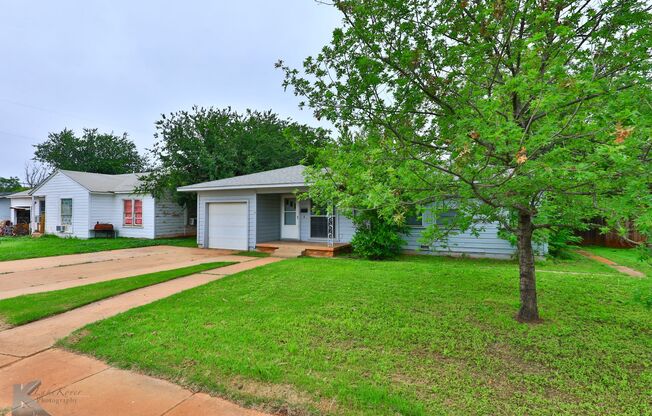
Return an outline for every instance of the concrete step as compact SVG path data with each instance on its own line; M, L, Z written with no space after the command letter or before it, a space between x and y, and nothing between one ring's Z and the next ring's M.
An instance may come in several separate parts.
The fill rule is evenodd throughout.
M286 246L282 246L274 251L272 254L273 257L288 258L294 258L302 256L305 249L304 247Z

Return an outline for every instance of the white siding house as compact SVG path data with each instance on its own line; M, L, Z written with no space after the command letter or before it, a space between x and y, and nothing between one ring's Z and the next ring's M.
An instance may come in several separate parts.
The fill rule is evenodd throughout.
M2 193L0 196L0 226L5 224L4 223L11 219L11 211L10 207L11 205L11 201L8 197L10 193Z
M332 235L333 243L349 243L355 233L355 227L351 219L343 215L335 207L334 218L334 230L329 233L325 216L313 209L309 200L297 200L296 195L309 189L303 175L305 167L300 165L291 167L180 187L179 192L196 192L198 196L197 213L197 242L200 247L254 250L258 244L280 240L290 240L310 242L326 242ZM425 217L421 224L411 227L411 233L405 236L405 249L420 254L468 255L478 257L510 258L516 249L507 241L499 238L497 224L485 224L478 236L464 233L450 237L446 245L438 243L424 245L420 242L423 232L429 224ZM545 253L546 247L538 247L540 254Z
M111 224L120 237L147 238L175 237L195 235L195 227L188 224L185 208L167 199L159 199L147 194L133 194L139 183L139 174L110 175L62 170L58 170L30 192L31 201L33 206L45 209L45 233L66 237L88 238L93 236L93 229L96 224ZM32 222L38 221L35 215Z

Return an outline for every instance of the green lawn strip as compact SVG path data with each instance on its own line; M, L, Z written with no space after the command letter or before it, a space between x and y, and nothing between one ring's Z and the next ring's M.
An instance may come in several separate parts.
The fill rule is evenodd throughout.
M542 324L524 325L513 320L518 307L518 268L510 261L407 257L398 261L380 262L342 259L290 259L237 274L87 326L62 342L63 346L96 356L122 368L133 369L270 411L289 414L414 415L449 414L651 414L652 366L647 358L652 348L652 313L633 295L647 284L642 280L616 274L593 273L592 264L584 274L539 273L538 279ZM562 271L567 264L575 272L583 271L578 263L557 262L549 266Z
M595 246L586 246L581 248L592 253L606 258L620 265L626 266L644 273L649 277L652 277L652 259L641 259L639 254L636 249L619 248L615 248Z
M255 251L241 251L235 254L237 255L251 257L269 257L270 253Z
M39 238L23 237L0 237L0 261L4 261L63 255L87 253L109 250L164 245L187 247L197 247L195 237L186 238L154 239L121 238L111 239L91 239L61 238L54 236L47 235Z
M8 299L0 300L0 319L7 324L14 326L20 325L83 306L96 301L134 290L196 273L229 265L235 263L229 262L210 262L181 268L134 276L65 289L40 293L24 295Z

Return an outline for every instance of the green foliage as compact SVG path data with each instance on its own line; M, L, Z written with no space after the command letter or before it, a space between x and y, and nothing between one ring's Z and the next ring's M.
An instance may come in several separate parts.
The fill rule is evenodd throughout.
M341 133L322 152L312 176L315 195L345 207L377 208L388 219L408 200L423 206L432 202L451 201L459 209L461 226L448 228L453 233L494 221L519 237L519 254L529 257L533 230L580 227L592 218L607 218L609 227L623 229L622 224L633 221L637 230L652 236L652 61L650 53L652 38L652 14L647 0L608 0L597 2L578 0L468 2L456 0L374 1L335 1L343 16L342 25L317 56L305 59L302 71L278 62L286 75L284 87L291 87L318 116L329 120ZM534 285L532 262L523 263L525 277Z
M176 193L176 188L185 185L290 166L298 164L305 160L310 161L308 150L317 147L325 140L327 132L321 129L315 129L281 118L270 111L263 112L248 110L242 115L229 108L221 109L193 107L191 111L181 111L162 116L156 123L157 132L155 136L158 140L151 152L160 165L149 175L143 178L143 189L156 195L170 193L177 196L180 201L186 202L190 196Z
M553 257L566 259L570 258L569 250L572 248L574 243L578 243L581 241L581 237L576 236L572 230L565 228L560 228L556 229L549 230L547 241L548 243L548 253Z
M25 189L22 185L18 177L10 177L8 178L0 177L0 192L18 192Z
M112 133L99 133L97 129L89 129L85 128L80 138L71 130L65 129L57 133L49 133L48 138L45 142L35 145L35 155L34 159L48 165L53 168L68 170L108 174L120 174L142 172L146 165L146 160L140 156L134 143L125 132L121 137Z
M353 221L356 227L356 231L351 241L354 254L368 259L379 260L398 257L405 242L402 235L409 235L409 228L405 226L386 219L380 216L377 211L370 210L368 211L358 211L353 217Z

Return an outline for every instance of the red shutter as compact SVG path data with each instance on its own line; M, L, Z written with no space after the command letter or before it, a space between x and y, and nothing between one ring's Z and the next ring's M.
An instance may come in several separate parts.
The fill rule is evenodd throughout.
M134 200L134 205L135 221L135 225L141 225L143 224L142 217L142 200Z
M130 200L125 200L123 201L124 223L126 225L131 225L133 224L133 220L132 201Z

